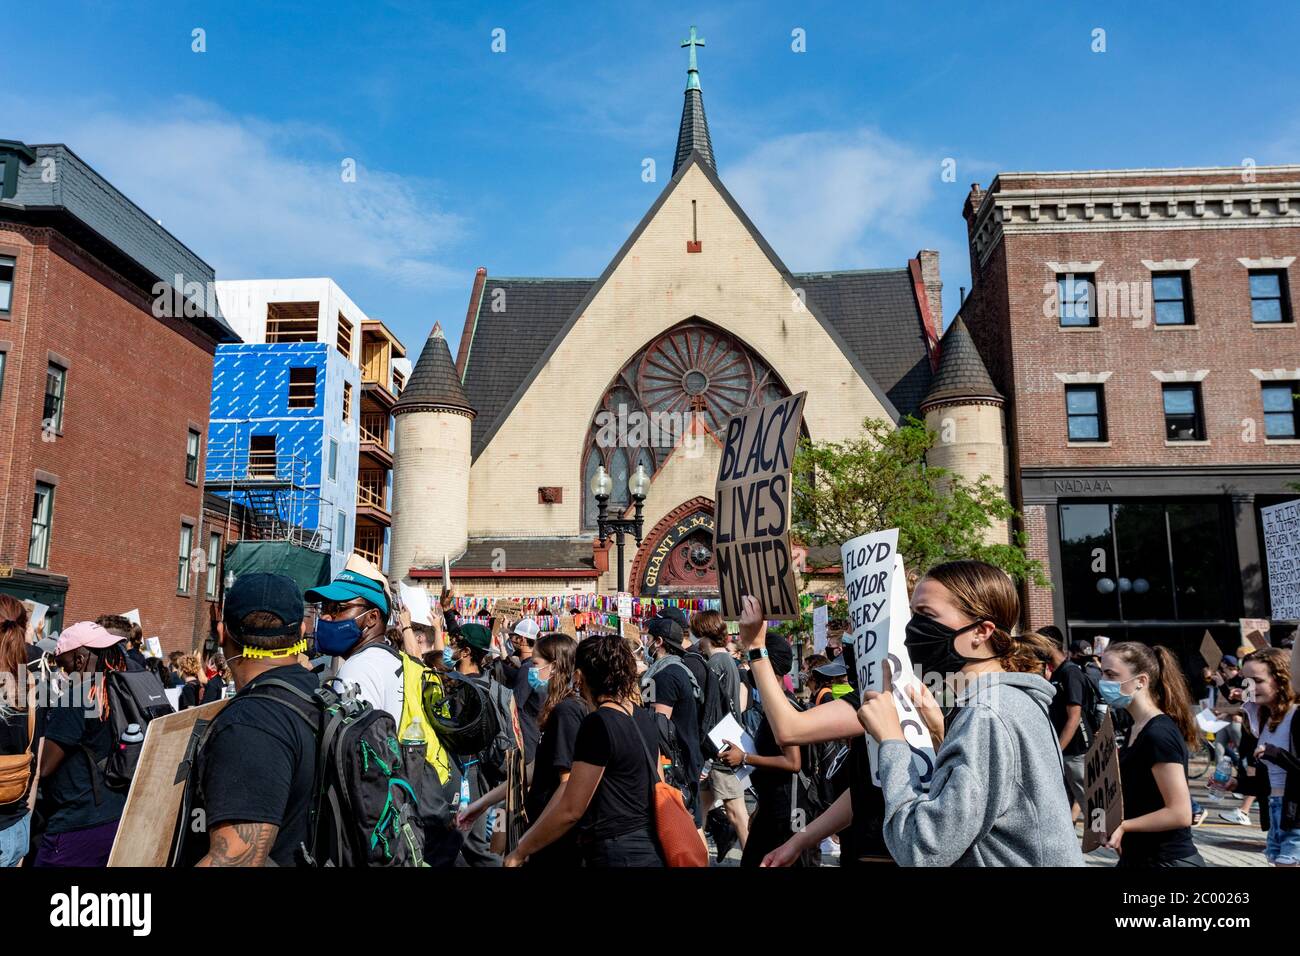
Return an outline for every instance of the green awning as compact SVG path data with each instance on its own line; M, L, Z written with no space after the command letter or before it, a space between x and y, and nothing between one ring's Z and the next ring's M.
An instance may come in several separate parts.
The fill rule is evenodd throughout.
M224 566L227 574L233 573L236 578L248 573L263 572L282 574L293 578L304 591L329 583L331 563L329 554L305 548L286 541L239 541L226 551Z

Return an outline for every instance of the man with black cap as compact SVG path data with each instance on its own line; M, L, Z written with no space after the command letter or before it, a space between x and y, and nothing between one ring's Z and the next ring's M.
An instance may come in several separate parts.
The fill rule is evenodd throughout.
M680 625L670 618L661 616L648 619L644 651L649 666L641 678L642 701L671 720L677 739L677 747L683 766L675 768L682 787L686 807L695 817L697 828L703 828L704 813L699 800L699 778L703 763L700 741L699 713L702 700L702 690L693 674L684 662L683 633Z
M309 695L318 688L317 676L299 664L298 656L306 650L303 597L297 583L285 575L250 573L238 577L225 596L222 621L217 624L218 637L238 693L214 719L198 761L196 807L206 825L209 846L199 866L291 866L299 863L298 848L309 842L309 815L317 756L316 730L271 695L289 692L270 687L257 696L250 693L266 680L282 681Z

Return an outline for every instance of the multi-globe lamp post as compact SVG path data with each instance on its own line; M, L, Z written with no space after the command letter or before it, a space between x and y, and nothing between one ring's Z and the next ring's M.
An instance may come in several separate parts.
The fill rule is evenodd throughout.
M643 464L639 464L635 472L629 477L627 489L634 506L633 518L609 517L607 513L609 500L613 489L613 480L602 464L592 482L592 487L598 506L598 531L602 548L611 536L615 538L617 553L617 580L618 592L622 593L625 589L624 559L625 555L624 535L631 534L639 548L642 541L643 523L643 504L650 486L650 478Z

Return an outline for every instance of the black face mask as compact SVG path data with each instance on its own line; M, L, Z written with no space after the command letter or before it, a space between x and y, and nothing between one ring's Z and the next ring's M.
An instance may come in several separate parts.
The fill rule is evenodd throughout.
M957 636L978 626L983 621L976 621L959 629L954 629L932 618L914 613L905 628L905 643L914 667L919 667L923 681L928 674L938 673L944 676L960 671L966 664L975 659L963 657L955 650L955 640Z

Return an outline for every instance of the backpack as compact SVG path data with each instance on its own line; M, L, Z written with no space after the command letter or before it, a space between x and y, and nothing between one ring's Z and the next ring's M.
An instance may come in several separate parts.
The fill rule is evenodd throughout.
M699 719L701 749L705 758L711 759L718 757L718 750L709 737L708 733L731 713L731 703L724 692L716 674L708 665L707 659L697 652L687 652L686 657L696 657L704 663L705 682L702 688Z
M655 710L653 704L646 704L641 707L650 713L658 732L659 752L669 760L669 765L664 767L664 780L682 790L687 790L695 781L690 780L686 771L688 759L671 719Z
M1078 729L1082 736L1082 742L1085 750L1090 747L1100 727L1102 720L1100 708L1101 700L1096 687L1084 667L1073 662L1067 662L1079 668L1084 678L1084 698L1081 708L1081 717Z
M266 678L242 695L278 701L301 717L317 734L318 754L310 816L310 844L300 847L301 862L311 866L375 867L417 867L423 865L424 836L418 799L407 778L407 757L398 743L396 723L388 712L374 709L369 703L324 685L309 695L286 681Z
M497 681L486 678L478 682L487 692L493 706L485 715L495 721L495 729L488 744L478 755L479 764L489 788L494 788L507 780L509 760L513 752L521 749L519 742L522 737L514 707L513 692Z
M106 785L112 789L123 792L128 791L143 747L144 734L150 721L154 718L175 712L166 695L160 679L153 671L141 670L107 671L102 692L106 694L112 744L109 755L101 760L96 760L89 748L82 747L93 767L102 773ZM140 740L123 742L122 737L131 723L139 726Z

